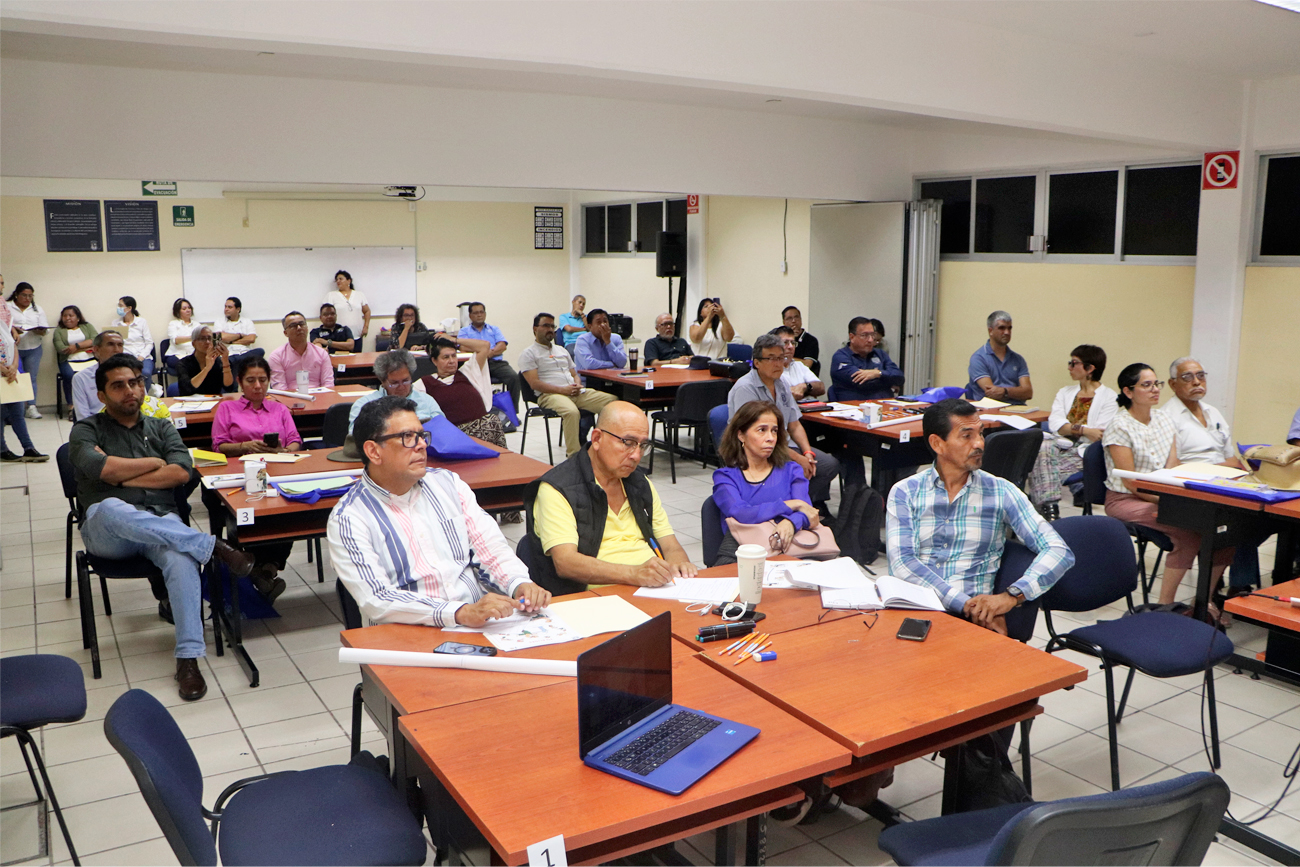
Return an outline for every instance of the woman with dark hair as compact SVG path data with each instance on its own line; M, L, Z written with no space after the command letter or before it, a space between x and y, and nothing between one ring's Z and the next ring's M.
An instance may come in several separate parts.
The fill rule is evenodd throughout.
M170 369L174 370L180 360L193 354L192 334L194 326L193 319L193 307L187 299L182 297L175 300L172 307L172 319L168 325L169 348L164 360Z
M735 332L718 298L704 298L698 305L696 322L689 326L689 341L695 355L702 355L717 359L725 359L727 354L726 344L734 338Z
M34 303L34 289L29 282L20 282L7 299L11 320L11 333L17 343L17 350L22 363L22 369L30 375L34 399L26 404L25 417L31 419L43 418L36 407L37 381L43 350L43 338L49 326L44 310Z
M410 350L425 346L433 339L426 327L420 320L419 308L412 304L404 303L397 308L395 315L395 322L390 332L390 349L405 349Z
M1107 471L1105 508L1107 515L1122 521L1150 527L1167 535L1175 546L1166 557L1159 597L1159 604L1173 604L1180 583L1201 547L1198 533L1156 522L1158 497L1138 492L1132 480L1118 477L1116 470L1145 473L1179 465L1175 443L1176 429L1172 420L1157 407L1163 385L1150 365L1135 362L1123 369L1118 376L1119 394L1116 401L1120 408L1102 436ZM1226 567L1233 560L1234 548L1223 548L1213 552L1213 590L1217 586ZM1216 620L1221 617L1217 607L1211 604L1211 614Z
M751 401L742 405L732 417L717 448L724 466L713 473L713 498L722 514L722 530L725 535L716 564L735 563L738 543L728 532L727 517L747 525L774 521L779 542L771 547L787 548L797 531L817 527L821 520L809 497L808 483L801 466L790 458L785 422L777 406L770 401Z
M338 270L334 279L336 288L327 293L323 303L333 304L336 308L337 324L347 326L360 342L367 336L371 317L371 311L366 296L361 291L354 288L352 277L347 270Z
M124 327L128 330L124 337L124 352L136 358L141 362L147 391L152 385L152 378L155 368L153 339L147 321L139 315L135 298L131 296L122 296L118 301L113 327Z
M0 462L48 462L48 456L37 451L30 437L23 412L23 403L13 402L0 406ZM11 318L11 307L7 304L0 304L0 377L11 383L16 382L19 371L19 359ZM24 452L20 455L10 451L4 439L4 425L12 427ZM0 274L0 295L4 287L4 277Z
M182 397L196 394L218 396L234 390L234 377L228 348L215 336L212 328L199 323L192 332L193 355L183 359L178 366L178 392Z
M1048 521L1059 517L1060 488L1065 478L1082 470L1082 456L1088 445L1101 439L1105 429L1117 412L1116 392L1100 383L1108 361L1104 350L1096 345L1082 344L1071 351L1067 369L1074 383L1059 390L1054 399L1043 443L1027 484L1027 495Z
M70 408L72 403L72 379L78 369L85 366L94 360L91 350L93 346L93 340L98 332L96 328L85 320L79 308L75 305L70 305L63 308L52 339L63 381L64 397Z

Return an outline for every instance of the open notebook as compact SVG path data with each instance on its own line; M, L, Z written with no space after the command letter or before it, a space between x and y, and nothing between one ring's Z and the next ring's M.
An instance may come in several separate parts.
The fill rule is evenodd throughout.
M881 575L865 586L859 587L839 588L821 587L821 600L824 608L837 609L875 610L883 608L915 610L947 611L938 594L929 587L910 583L889 575Z

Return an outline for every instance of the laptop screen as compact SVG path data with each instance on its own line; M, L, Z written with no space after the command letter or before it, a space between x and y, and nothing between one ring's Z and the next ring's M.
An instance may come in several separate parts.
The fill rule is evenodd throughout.
M649 621L604 642L580 655L577 664L580 758L659 709L672 703L671 613L664 612Z

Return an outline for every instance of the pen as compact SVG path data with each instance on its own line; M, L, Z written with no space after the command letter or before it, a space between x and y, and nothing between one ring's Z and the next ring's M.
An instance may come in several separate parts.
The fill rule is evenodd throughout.
M734 642L726 648L719 652L717 655L720 656L724 655L737 648L744 643L748 639L741 639Z
M654 553L659 559L664 560L664 556L657 541L653 536L648 536L648 542ZM643 509L646 520L648 526L653 526L653 520L649 510Z
M747 646L743 648L740 652L742 656L753 651L753 649L769 638L769 634L764 633L753 638Z
M882 607L884 607L884 602L883 597L879 588L878 584L873 582L873 587Z
M763 645L752 650L741 656L739 660L732 665L737 666L753 655L761 652L771 646L772 642L768 641Z

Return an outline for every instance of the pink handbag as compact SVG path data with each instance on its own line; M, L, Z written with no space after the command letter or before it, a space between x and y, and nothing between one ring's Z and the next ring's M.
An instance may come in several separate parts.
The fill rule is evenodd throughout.
M753 544L763 547L769 554L785 554L801 559L828 560L840 557L840 550L829 527L821 525L814 529L797 530L788 547L782 550L775 520L757 524L745 524L727 516L726 521L729 533L736 539L738 545Z

